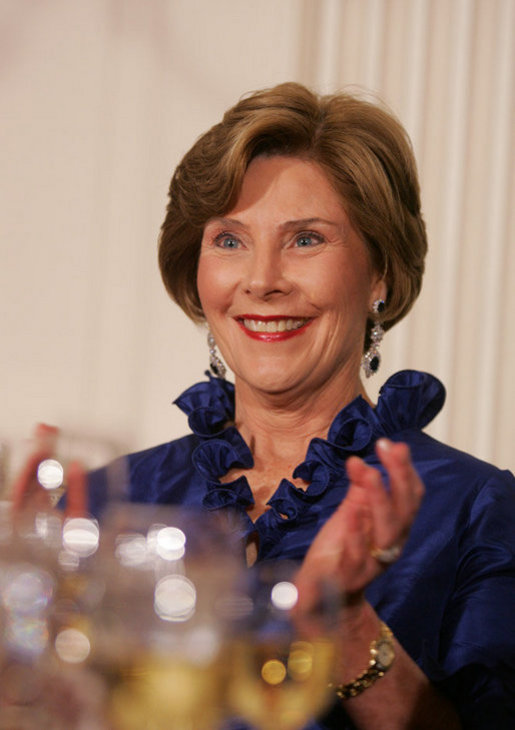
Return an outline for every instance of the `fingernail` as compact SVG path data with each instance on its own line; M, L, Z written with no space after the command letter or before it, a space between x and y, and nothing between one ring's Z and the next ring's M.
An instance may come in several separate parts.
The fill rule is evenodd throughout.
M391 443L388 439L384 438L380 438L377 442L377 446L379 449L385 453L389 452L391 449Z

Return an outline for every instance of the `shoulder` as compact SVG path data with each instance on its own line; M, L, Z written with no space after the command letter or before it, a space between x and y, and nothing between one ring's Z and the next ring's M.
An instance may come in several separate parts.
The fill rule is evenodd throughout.
M515 477L510 471L501 469L494 465L456 448L443 443L421 431L410 430L403 434L399 434L397 440L405 440L410 447L414 465L421 476L427 480L427 487L443 482L456 489L477 491L486 485L493 486L497 485L510 491L515 490Z
M88 474L89 510L94 515L100 515L108 502L127 499L131 501L156 503L181 501L177 495L186 491L186 486L195 483L195 471L192 464L191 455L199 440L192 434L173 441L132 453Z
M139 451L131 453L127 456L130 465L131 473L148 469L154 470L156 466L160 466L176 459L183 459L189 457L199 441L193 434L189 434L174 440Z
M442 443L422 432L412 431L399 435L399 439L410 445L413 463L424 485L425 495L413 531L413 545L417 544L424 554L424 544L434 543L435 549L439 552L444 548L452 554L458 559L458 554L484 539L489 543L500 541L510 546L510 552L515 553L515 533L512 528L515 523L515 478L513 474L457 449Z
M389 437L397 441L405 441L410 446L415 467L437 481L446 477L453 477L474 489L487 482L496 482L513 485L514 477L508 470L504 471L489 463L456 448L443 443L425 433L423 430L441 410L445 401L445 388L439 379L428 373L412 370L403 370L391 376L380 389L380 395L374 414L380 429Z
M502 563L511 575L515 577L515 478L513 474L457 449L441 443L419 431L407 440L411 447L414 465L425 487L425 495L410 538L414 560L418 554L423 562L430 554L440 575L445 572L465 576L468 584L472 572L476 579L491 572L493 564ZM440 563L440 557L445 553L445 562Z
M193 479L194 471L191 455L198 444L198 438L192 433L181 438L127 455L130 486L130 499L134 501L164 501L164 495L178 488L182 488Z

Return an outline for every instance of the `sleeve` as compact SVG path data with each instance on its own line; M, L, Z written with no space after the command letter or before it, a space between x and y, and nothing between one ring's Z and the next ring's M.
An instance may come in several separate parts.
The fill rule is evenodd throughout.
M446 678L437 683L453 702L461 715L465 730L513 730L515 726L515 480L508 472L499 472L500 476L489 480L477 493L462 537L455 589L445 611L440 639L441 665Z

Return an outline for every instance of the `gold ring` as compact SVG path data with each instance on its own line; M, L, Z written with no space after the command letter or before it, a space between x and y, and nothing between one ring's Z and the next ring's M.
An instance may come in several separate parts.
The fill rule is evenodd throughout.
M372 548L370 551L371 556L379 562L386 565L389 565L397 561L400 556L401 552L401 546L395 545L388 548L381 549L377 548Z

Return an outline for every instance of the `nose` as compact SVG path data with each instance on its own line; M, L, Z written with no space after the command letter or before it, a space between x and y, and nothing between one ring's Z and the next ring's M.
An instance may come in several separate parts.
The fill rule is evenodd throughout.
M249 259L243 285L245 292L250 295L256 298L266 300L281 295L289 293L292 287L285 273L281 254L280 250L271 249L267 247L261 248L256 247L252 255Z

